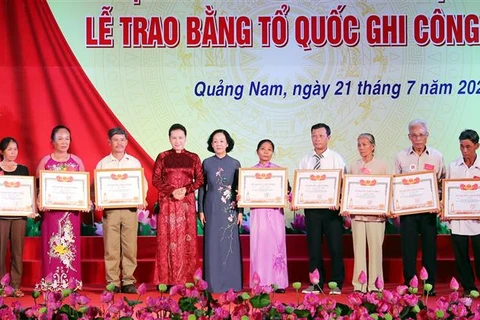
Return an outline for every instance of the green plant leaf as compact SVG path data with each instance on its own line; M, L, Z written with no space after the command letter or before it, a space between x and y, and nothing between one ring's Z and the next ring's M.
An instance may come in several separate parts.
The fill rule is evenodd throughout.
M252 307L257 308L262 308L266 307L270 305L270 297L268 294L264 293L255 296L250 299L250 304L251 302Z

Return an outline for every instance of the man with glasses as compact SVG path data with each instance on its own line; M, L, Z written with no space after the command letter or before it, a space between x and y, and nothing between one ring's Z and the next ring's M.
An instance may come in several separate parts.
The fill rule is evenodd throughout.
M417 254L418 234L421 233L422 247L422 264L426 269L428 273L427 283L431 284L433 288L428 294L435 297L436 293L434 289L436 276L436 225L437 221L436 212L426 212L418 214L406 215L400 217L401 225L401 239L404 281L407 286L410 280L416 275L416 260ZM410 122L408 127L409 131L408 137L413 145L398 153L395 158L395 165L394 170L395 174L409 173L419 171L425 171L430 170L435 171L439 182L445 175L445 167L443 157L441 153L427 145L427 140L429 135L426 122L418 119Z

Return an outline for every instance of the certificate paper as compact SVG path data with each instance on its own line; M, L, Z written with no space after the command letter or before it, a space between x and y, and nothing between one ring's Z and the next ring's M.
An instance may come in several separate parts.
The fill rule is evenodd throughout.
M398 215L431 212L439 211L438 186L436 173L432 171L424 172L396 175L393 176L392 181L393 198L392 201L392 213Z
M443 218L455 220L456 219L480 219L480 181L477 179L445 179L443 182L443 210L442 214Z
M144 172L143 168L132 168L130 169L98 169L94 171L95 177L95 192L96 206L104 208L127 208L136 207L144 204L145 197Z
M67 210L90 211L90 196L89 187L90 185L89 172L63 171L58 171L40 170L40 202L42 207L51 210Z
M26 216L36 212L35 203L35 185L33 176L0 175L0 216Z
M238 207L251 207L258 208L262 207L273 208L282 208L287 206L287 168L239 168L239 183L238 194L241 198L238 202Z
M292 200L292 206L300 208L324 208L337 207L339 204L340 188L342 173L342 169L334 170L312 170L296 169L295 171L293 195Z
M345 175L343 183L342 202L341 211L347 211L351 214L372 215L376 215L387 214L390 208L391 190L391 175Z

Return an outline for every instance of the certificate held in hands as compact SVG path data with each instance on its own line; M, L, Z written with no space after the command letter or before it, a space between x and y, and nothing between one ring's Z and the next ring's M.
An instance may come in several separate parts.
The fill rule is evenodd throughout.
M356 175L346 174L343 183L342 202L341 211L346 211L351 214L372 215L378 215L387 214L390 207L391 191L391 175Z
M35 188L34 177L28 176L0 175L0 216L27 216L36 212L35 203Z
M239 175L238 194L240 197L238 204L239 207L248 207L259 208L263 207L270 208L282 208L287 206L287 172L287 168L239 168Z
M442 217L449 220L472 219L480 219L480 181L477 179L445 179L443 182L443 206Z
M40 170L40 206L45 209L54 210L65 210L90 211L90 180L89 172L61 171Z
M392 179L392 188L393 192L392 207L392 213L396 215L412 214L430 212L436 212L440 210L439 203L437 177L435 171L423 172L394 175Z
M143 168L133 168L129 169L96 169L94 172L94 179L96 206L104 208L129 208L136 207L140 205L144 205L145 193L145 187L144 172Z
M293 193L292 202L292 206L300 208L325 208L338 207L339 203L341 181L342 177L342 170L338 169L332 170L322 170L300 169L296 169L295 172Z

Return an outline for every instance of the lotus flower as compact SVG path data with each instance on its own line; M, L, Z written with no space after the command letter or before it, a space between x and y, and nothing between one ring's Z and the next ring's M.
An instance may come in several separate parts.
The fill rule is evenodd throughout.
M257 272L254 272L252 277L252 281L253 285L260 285L261 280Z
M416 275L414 276L413 276L409 283L409 286L413 288L417 288L418 286L418 279Z
M375 286L378 290L382 290L384 287L384 283L382 278L381 277L377 277L375 281Z
M6 285L10 284L10 279L11 281L10 275L11 274L7 273L1 278L0 283L2 286L6 286Z
M310 282L314 285L317 285L320 281L320 277L318 269L315 269L313 272L309 273L309 278Z
M457 280L456 281L455 277L452 277L451 281L450 282L450 289L455 290L453 291L457 291L459 288L459 284Z
M426 269L424 268L426 267L422 267L421 271L420 272L420 278L423 282L424 281L428 279L428 273Z
M141 283L137 289L138 294L141 295L145 294L147 291L147 289L145 283L142 283L142 285Z
M358 278L359 283L363 285L366 284L367 280L367 276L365 272L362 270L359 275Z

